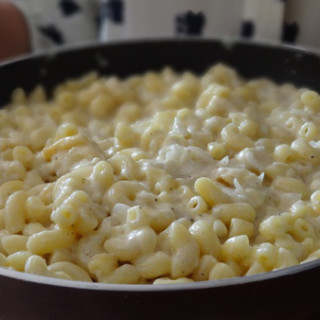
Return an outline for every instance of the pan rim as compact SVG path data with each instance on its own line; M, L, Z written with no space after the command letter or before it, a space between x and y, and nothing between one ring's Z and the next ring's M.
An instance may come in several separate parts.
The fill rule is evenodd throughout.
M91 41L86 41L72 44L68 44L61 47L56 46L51 48L40 49L32 53L28 53L9 59L0 62L0 68L9 65L27 60L31 60L41 58L45 58L50 59L55 57L56 55L68 53L75 51L89 50L95 48L111 47L116 46L137 45L163 43L219 43L229 50L234 46L243 45L272 48L277 49L283 49L296 52L297 53L312 54L318 56L320 59L320 48L307 45L296 45L273 40L261 39L250 40L239 37L224 36L224 37L182 38L170 38L166 37L154 39L152 38L130 39L111 40L107 42Z
M3 277L18 281L31 283L39 285L59 287L93 291L120 292L152 292L175 291L193 291L205 289L212 289L219 290L219 288L248 285L260 282L268 282L282 278L293 277L298 274L304 273L310 270L320 269L320 259L309 261L297 265L263 273L239 277L210 281L201 281L176 284L163 284L159 285L145 284L112 284L80 281L68 280L26 273L0 267L0 279Z

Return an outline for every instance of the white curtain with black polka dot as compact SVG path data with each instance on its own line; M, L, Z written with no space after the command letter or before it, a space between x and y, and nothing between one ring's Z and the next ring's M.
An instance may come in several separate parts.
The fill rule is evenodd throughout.
M243 0L163 0L159 1L155 0L104 0L102 6L102 28L101 36L102 40L147 38L162 37L209 37L223 35L234 35L239 33L239 26L241 22L241 13L243 5Z
M87 41L98 41L98 30L99 26L97 25L99 16L100 0L9 0L20 9L25 18L30 32L31 46L33 50L41 49L59 45L67 45Z
M320 47L320 37L319 33L320 27L320 0L287 0L284 17L284 28L285 26L284 39L285 41L314 47Z
M252 40L282 41L287 43L316 46L320 46L320 40L317 29L320 24L318 14L320 7L320 0L158 0L10 0L22 10L28 24L31 36L33 49L39 49L57 45L71 44L81 42L94 41L99 39L103 41L150 38L183 37L197 37L208 38L225 36L242 37Z
M100 36L102 40L129 39L163 37L202 37L207 38L220 36L243 37L247 39L294 43L306 45L320 46L320 39L315 31L316 26L320 25L318 14L320 7L320 0L160 0L103 0L101 15L102 27Z

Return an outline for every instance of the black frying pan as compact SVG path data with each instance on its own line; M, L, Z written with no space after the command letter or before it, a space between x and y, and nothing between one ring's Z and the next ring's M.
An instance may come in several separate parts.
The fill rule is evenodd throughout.
M148 286L144 285L115 285L75 282L48 278L20 273L0 268L0 320L88 319L92 320L109 319L240 319L303 319L320 319L320 260L301 265L260 275L216 281L177 285ZM102 74L115 74L122 77L152 69L159 70L168 65L179 71L188 69L199 73L215 63L223 62L235 68L244 76L249 78L264 76L279 82L291 82L299 86L304 86L320 91L320 56L315 53L288 47L240 42L204 41L187 40L183 41L153 41L118 43L76 48L24 58L18 61L5 64L0 67L0 106L8 101L11 91L17 87L24 87L28 92L41 82L50 92L55 85L68 78L82 75L96 69Z

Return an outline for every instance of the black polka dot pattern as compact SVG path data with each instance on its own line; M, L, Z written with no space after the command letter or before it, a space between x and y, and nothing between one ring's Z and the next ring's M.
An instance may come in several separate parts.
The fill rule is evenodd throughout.
M110 39L113 31L121 38L121 33L124 33L126 26L125 22L126 16L131 17L131 15L140 17L135 10L141 11L136 5L134 8L134 0L117 0L102 0L100 7L94 14L84 5L78 0L52 0L57 7L58 11L54 10L57 15L55 18L45 22L43 19L41 24L36 26L42 39L44 37L53 44L60 45L65 43L67 39L72 42L73 32L82 32L77 30L70 30L70 26L84 18L90 24L89 20L91 17L93 27L96 28L98 35L98 29L104 26L103 22L106 21L119 26L115 29L110 28L103 36L108 37L107 32L110 32ZM220 12L215 12L190 10L187 5L172 19L171 32L174 32L176 36L202 36L207 26L206 34L210 35L210 23L207 22ZM259 13L242 21L239 31L239 24L236 33L244 38L249 39L254 38L259 32L259 37L263 37L267 33L264 26L260 26ZM274 29L277 34L278 40L280 35L283 42L294 44L298 41L302 43L301 36L298 38L300 30L304 27L303 22L299 26L297 22L291 23L284 23L281 31L278 27L280 25L276 15ZM167 14L172 15L173 6L166 9L163 14ZM284 0L272 0L286 3L278 8L286 8L288 1ZM146 28L148 28L148 15L141 16L141 20L146 20ZM157 26L150 26L150 35L152 38L153 32L153 28L157 28ZM83 27L87 28L88 24L83 23ZM295 16L290 20L295 21ZM69 28L68 33L64 28ZM60 22L66 20L66 24ZM222 26L225 20L221 20ZM88 12L90 15L88 20ZM226 20L226 24L230 22ZM45 41L43 45L47 45ZM220 19L223 19L223 14ZM239 15L243 14L239 12Z
M288 43L294 44L296 41L299 34L299 25L295 22L293 23L284 23L282 33L282 41Z
M125 8L123 0L109 0L107 1L102 3L101 10L101 18L103 19L107 19L112 22L116 24L122 24L124 21L124 10Z
M255 30L255 26L253 21L249 20L245 21L243 21L241 27L241 36L245 38L252 38L254 36Z
M175 18L175 24L176 34L179 35L200 36L201 36L206 23L206 18L204 14L202 12L196 13L190 11L186 11L188 12L180 14Z
M46 37L55 44L59 45L64 44L65 41L63 35L59 29L54 25L49 25L45 26L42 26L38 27L38 30Z
M64 16L69 17L74 15L81 11L81 8L79 4L73 0L60 0L59 2L59 6L61 11Z

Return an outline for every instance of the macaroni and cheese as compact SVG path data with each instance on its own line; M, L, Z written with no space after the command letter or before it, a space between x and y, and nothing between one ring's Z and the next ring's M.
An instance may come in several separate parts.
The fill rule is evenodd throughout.
M21 88L14 90L11 103L0 111L0 266L23 272L71 280L133 284L158 284L213 280L256 274L300 264L320 257L320 96L314 91L296 88L290 84L278 85L266 79L245 81L231 68L218 63L201 76L186 72L179 74L167 67L158 73L150 72L121 80L113 76L103 78L93 73L79 79L67 81L56 88L53 99L48 99L41 85L28 96Z

